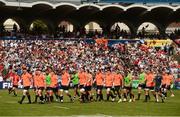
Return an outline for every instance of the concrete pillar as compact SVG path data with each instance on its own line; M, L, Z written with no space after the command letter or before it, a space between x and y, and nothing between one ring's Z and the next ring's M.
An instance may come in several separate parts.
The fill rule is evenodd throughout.
M104 25L100 25L100 26L102 29L104 33L105 34L109 34L111 29L111 25L110 25L102 24Z

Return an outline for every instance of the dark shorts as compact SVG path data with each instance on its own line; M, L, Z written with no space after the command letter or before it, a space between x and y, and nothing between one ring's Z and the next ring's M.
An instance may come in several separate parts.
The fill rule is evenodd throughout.
M153 88L155 89L155 92L160 92L162 90L160 89L162 88L158 87Z
M171 88L170 84L169 86L168 84L166 87L167 90L170 90Z
M165 88L169 90L171 89L171 86L169 85L164 84L163 83L162 88Z
M84 88L85 89L84 85L80 85L79 87L80 89Z
M108 89L108 88L112 89L112 86L107 86L104 88Z
M124 89L131 91L132 89L132 87L130 86L125 86Z
M85 89L85 91L91 91L92 87L93 86L86 86Z
M117 91L121 89L121 86L114 86L114 89Z
M153 90L154 90L154 87L152 85L151 87L147 86L146 89Z
M97 89L102 90L103 88L103 86L101 85L97 85Z
M42 90L43 92L44 88L45 87L38 87L38 90Z
M47 86L46 91L49 91L53 89L52 87L48 87Z
M76 85L73 85L73 88L78 88L78 84L74 84Z
M13 85L13 87L18 88L18 85Z
M60 89L67 90L69 90L69 86L67 86L61 85Z
M36 91L39 89L36 87L33 88L35 92Z
M145 88L147 86L144 84L139 84L138 87Z
M59 88L60 87L54 87L52 88L53 92L58 92Z
M166 88L166 84L164 84L163 83L162 88Z
M30 86L26 86L25 88L24 86L24 90L29 90L30 88Z

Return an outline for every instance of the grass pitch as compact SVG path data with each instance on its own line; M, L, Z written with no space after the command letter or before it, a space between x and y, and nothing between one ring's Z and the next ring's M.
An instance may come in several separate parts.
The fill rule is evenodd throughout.
M18 96L16 97L13 96L8 94L7 90L0 90L0 116L70 116L75 115L79 116L82 115L107 116L124 116L122 115L131 116L180 116L180 90L174 90L175 96L176 97L168 97L165 101L165 103L155 103L154 100L153 96L151 96L151 101L147 103L143 103L144 97L144 96L141 97L142 99L138 101L130 103L128 102L119 103L115 102L97 102L85 103L81 103L77 100L74 101L76 102L70 103L68 98L65 95L65 99L64 103L61 103L55 102L51 104L26 104L27 98L25 100L24 104L21 105L16 102L21 99L22 93L21 89L18 92ZM33 90L32 92L31 90L32 96L31 94L32 102L34 99ZM134 92L137 94L135 89Z

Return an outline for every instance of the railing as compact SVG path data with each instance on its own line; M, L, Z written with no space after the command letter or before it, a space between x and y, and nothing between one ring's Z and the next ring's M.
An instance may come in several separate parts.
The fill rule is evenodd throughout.
M127 3L180 3L180 0L100 0L100 2L104 2L115 3L122 3L120 2Z
M64 2L68 1L67 2L71 1L76 2L80 2L82 0L20 0L20 2L27 2L28 3L40 1L44 1L52 3L57 3ZM19 0L7 0L5 1L12 2L17 2Z

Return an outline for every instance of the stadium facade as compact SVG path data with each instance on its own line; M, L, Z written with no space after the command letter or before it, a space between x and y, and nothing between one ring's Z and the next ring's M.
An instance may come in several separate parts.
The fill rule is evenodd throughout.
M132 35L137 33L138 28L142 23L146 22L150 22L154 24L158 29L161 34L165 34L165 31L169 24L180 21L180 4L179 0L142 0L144 1L136 0L101 0L103 1L95 0L91 1L69 0L46 0L42 1L34 0L0 0L0 24L3 24L9 17L16 21L19 25L21 29L28 30L33 21L38 19L44 22L52 33L61 21L67 21L73 24L74 28L75 29L79 27L83 27L89 22L93 21L99 24L103 31L109 31L112 25L116 22L123 22L128 26L130 30Z

